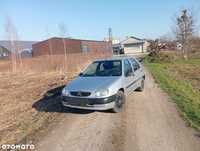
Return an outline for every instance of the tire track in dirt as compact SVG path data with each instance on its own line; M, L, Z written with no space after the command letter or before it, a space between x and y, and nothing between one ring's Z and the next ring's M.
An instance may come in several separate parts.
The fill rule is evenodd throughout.
M113 146L114 146L114 151L123 151L125 148L125 141L127 133L127 120L126 107L123 112L118 114L118 116L115 116L115 117L112 122L114 122L114 126L111 132L112 136L112 137L111 141Z

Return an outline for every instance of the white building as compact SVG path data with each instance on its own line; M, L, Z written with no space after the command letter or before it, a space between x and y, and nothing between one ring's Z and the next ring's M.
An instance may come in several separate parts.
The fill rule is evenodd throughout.
M117 44L113 44L113 53L116 54L130 54L143 53L147 52L147 49L149 45L149 42L147 40L143 39L141 39L131 36L132 37L128 37L124 40Z

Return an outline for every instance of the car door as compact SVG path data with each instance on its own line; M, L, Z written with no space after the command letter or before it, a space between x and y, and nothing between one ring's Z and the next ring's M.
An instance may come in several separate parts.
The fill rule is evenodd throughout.
M140 65L134 58L130 58L131 63L133 68L134 75L134 79L135 83L133 87L133 90L137 89L140 85L142 77L142 69Z
M128 59L125 59L124 62L124 82L125 86L124 87L126 88L126 92L129 93L132 91L133 87L134 78L133 74L133 70L131 64Z

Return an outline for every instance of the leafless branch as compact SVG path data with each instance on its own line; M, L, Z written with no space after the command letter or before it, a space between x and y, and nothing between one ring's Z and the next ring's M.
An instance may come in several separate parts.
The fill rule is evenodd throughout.
M15 72L17 71L17 64L19 63L22 68L22 63L21 52L22 50L19 43L19 36L16 28L12 20L8 15L5 20L5 30L7 39L10 41L11 55L12 71Z
M64 23L60 23L58 26L60 34L60 35L62 38L63 47L64 55L64 69L66 72L66 68L67 56L67 48L65 39L67 36L67 31L66 27Z
M190 40L195 34L196 25L195 22L194 18L194 14L193 12L188 10L189 9L183 9L180 15L175 18L175 25L174 32L176 36L177 42L179 42L182 46L182 51L184 58L188 58L188 55L191 49L190 46Z

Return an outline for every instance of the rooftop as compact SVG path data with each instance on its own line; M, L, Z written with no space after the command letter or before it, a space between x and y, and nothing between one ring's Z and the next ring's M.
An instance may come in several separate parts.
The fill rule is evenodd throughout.
M68 38L63 38L66 40L71 40L82 41L95 42L101 42L108 43L108 41L105 41L101 40L103 41L97 40L92 40L86 39L82 39ZM36 42L39 43L53 39L64 39L61 37L53 37L42 41Z

